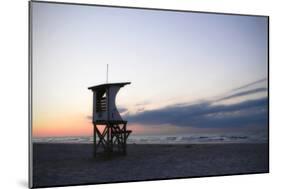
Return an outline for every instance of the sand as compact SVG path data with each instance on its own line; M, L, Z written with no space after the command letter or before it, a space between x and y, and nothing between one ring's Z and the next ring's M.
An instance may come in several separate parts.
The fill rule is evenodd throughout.
M141 144L132 144L128 145L128 152L127 156L115 156L110 159L105 158L101 155L93 159L93 148L91 144L43 144L37 143L32 145L34 149L33 160L33 175L34 187L57 186L83 184L93 184L111 182L117 182L160 179L190 177L237 174L256 173L265 173L269 171L268 152L268 144L201 144L181 145L177 144L173 145Z

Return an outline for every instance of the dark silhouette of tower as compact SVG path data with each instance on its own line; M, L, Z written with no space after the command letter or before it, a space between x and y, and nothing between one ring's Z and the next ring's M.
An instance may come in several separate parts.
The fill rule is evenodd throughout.
M111 155L115 151L120 152L126 156L126 149L127 139L129 135L132 131L126 129L127 121L123 120L119 113L115 103L115 99L117 94L121 87L131 83L129 82L125 82L123 83L107 83L87 88L93 92L93 106L92 121L94 128L93 140L94 142L94 156L96 156L99 149L103 149L106 154Z

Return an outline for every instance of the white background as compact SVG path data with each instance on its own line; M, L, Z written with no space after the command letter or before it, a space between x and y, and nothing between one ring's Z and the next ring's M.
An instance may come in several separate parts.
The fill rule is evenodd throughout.
M133 188L143 188L158 187L170 189L173 188L222 188L277 188L281 186L280 182L281 178L281 135L280 119L281 115L279 111L281 94L280 95L281 77L280 69L281 65L280 57L281 53L280 45L281 27L281 8L278 4L279 1L269 0L134 0L109 0L105 1L99 0L78 0L75 2L86 3L107 4L127 6L149 7L154 8L180 9L200 11L223 12L234 13L270 15L270 174L264 174L237 176L231 176L204 178L157 181L99 185L70 187L67 188L90 188L105 189L115 187L116 189ZM28 1L24 0L7 0L0 3L0 45L1 49L0 54L1 59L0 62L0 91L0 108L1 112L0 117L0 188L27 188L28 164Z

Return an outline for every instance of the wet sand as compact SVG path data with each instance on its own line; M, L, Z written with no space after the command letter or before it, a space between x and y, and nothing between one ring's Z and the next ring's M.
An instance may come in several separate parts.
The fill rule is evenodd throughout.
M58 144L36 143L33 146L33 175L34 187L57 186L83 184L90 184L110 182L118 182L174 178L221 175L255 173L265 173L269 171L268 166L268 144L174 144L161 145L153 144L132 144L128 145L127 156L121 156L117 155L110 158L105 158L101 155L95 158L93 156L93 144Z

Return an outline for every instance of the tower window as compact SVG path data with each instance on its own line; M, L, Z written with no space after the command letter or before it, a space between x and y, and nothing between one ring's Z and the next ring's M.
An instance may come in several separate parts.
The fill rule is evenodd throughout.
M97 91L96 104L96 111L99 112L103 112L107 110L107 99L106 90L100 90L102 91Z

